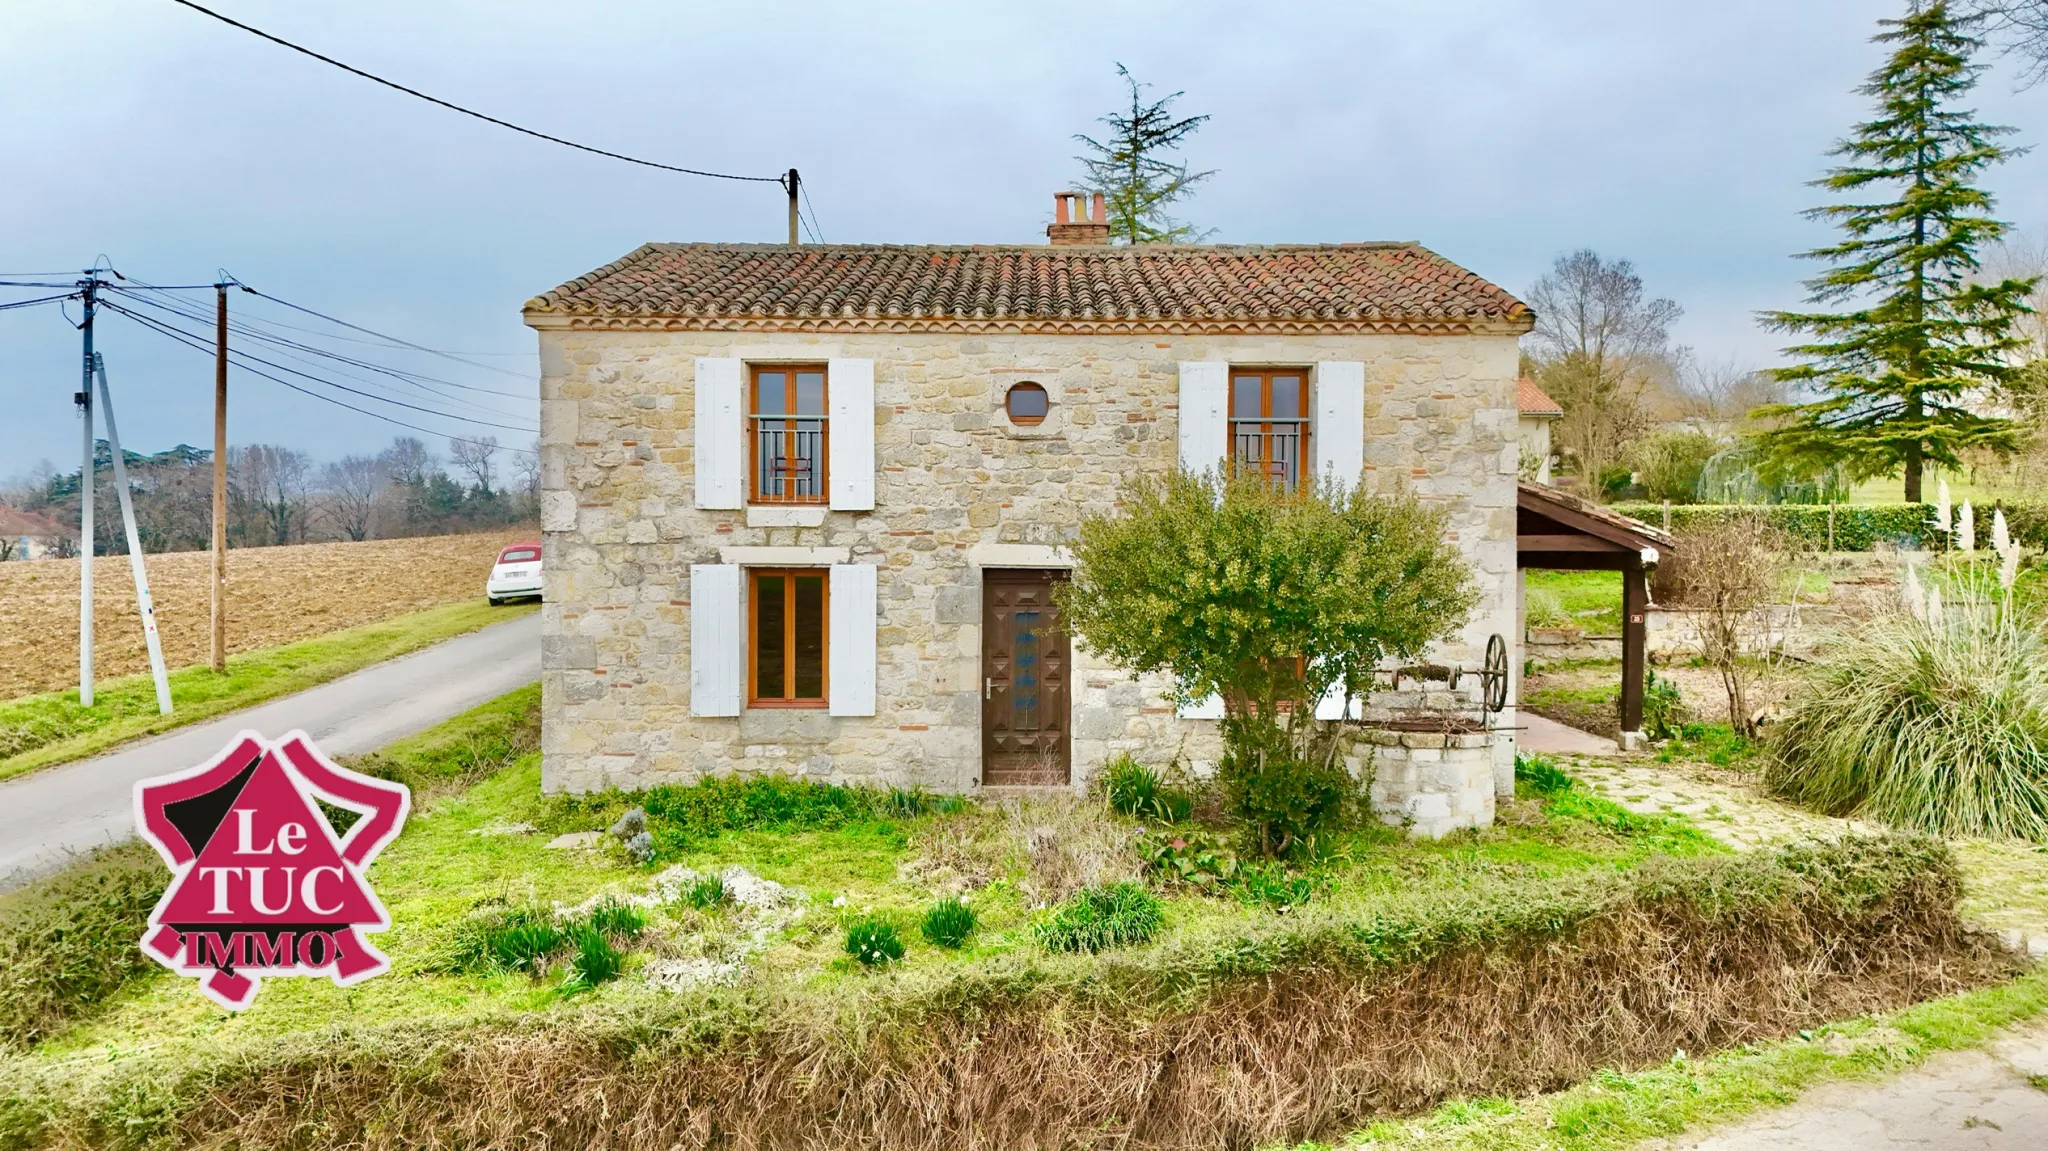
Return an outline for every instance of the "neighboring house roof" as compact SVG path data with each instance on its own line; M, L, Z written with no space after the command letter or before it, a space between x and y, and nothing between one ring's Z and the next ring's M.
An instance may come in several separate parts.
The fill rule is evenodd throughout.
M1528 308L1506 291L1415 243L1366 243L1329 245L957 246L720 244L651 244L525 303L526 320L535 327L717 330L1205 333L1386 332L1449 334L1479 330L1526 332L1533 322Z
M77 536L75 530L43 516L0 504L0 537L68 538Z
M1523 416L1554 418L1564 415L1561 406L1539 387L1531 377L1523 376L1517 380L1517 399L1519 414Z

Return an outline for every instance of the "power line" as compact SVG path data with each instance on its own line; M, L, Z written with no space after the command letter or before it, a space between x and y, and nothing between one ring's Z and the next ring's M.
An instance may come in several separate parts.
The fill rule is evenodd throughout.
M241 370L272 381L301 394L359 413L392 425L434 436L444 436L452 441L484 446L481 441L457 436L450 436L444 432L417 425L324 395L265 372L243 365ZM108 304L109 308L136 320L178 342L210 356L216 352L214 348L189 337L189 333L128 312L116 305ZM512 452L530 455L535 453L527 449L506 445L496 445Z
M386 340L391 344L478 368L523 379L531 378L526 374L494 365L475 363L460 356L421 345L363 327L265 293L246 285L239 285L244 292L342 327Z
M404 401L374 394L310 373L252 355L244 351L230 349L230 359L239 359L244 370L302 390L277 377L248 366L252 362L376 402L387 404L458 422L531 434L536 433L537 428L504 424L424 407ZM182 336L188 345L210 353L214 350L202 342L203 336L130 310L110 301L103 301L101 306L174 338Z
M32 299L0 303L0 311L25 307L57 301L76 298L77 293L73 292L41 297Z
M808 183L799 183L799 193L805 208L811 217L812 227L812 234L815 242L822 243L822 229L817 220L815 209L808 195Z
M431 385L438 384L483 394L521 400L534 398L529 394L502 391L408 371L345 355L262 331L246 317L230 319L230 330L246 337L283 348L293 349L391 377L460 403L470 403L460 397L447 395ZM173 304L151 300L130 289L110 288L141 305L166 312L197 323L210 324L215 318Z
M333 58L235 20L189 0L172 1L258 37L381 85L456 112L539 139L582 151L642 166L689 175L737 181L783 184L783 177L746 176L680 167L647 160L578 143L521 126L435 97L351 66Z

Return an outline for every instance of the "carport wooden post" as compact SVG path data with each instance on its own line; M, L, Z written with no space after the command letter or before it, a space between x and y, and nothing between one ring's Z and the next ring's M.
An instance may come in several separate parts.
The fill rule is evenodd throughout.
M1623 661L1620 706L1621 715L1620 724L1625 740L1630 733L1642 733L1646 654L1646 616L1649 600L1644 568L1639 560L1622 570L1623 598Z

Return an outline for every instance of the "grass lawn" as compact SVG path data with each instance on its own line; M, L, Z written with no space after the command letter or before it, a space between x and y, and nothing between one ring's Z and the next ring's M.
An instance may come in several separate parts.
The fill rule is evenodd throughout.
M207 719L305 689L456 636L536 610L532 604L492 608L480 599L441 606L277 647L229 656L225 674L200 666L177 669L168 674L175 711L168 716L158 715L153 682L147 673L97 683L93 707L79 707L77 690L27 696L0 702L0 779L102 752L118 744Z
M1631 1043L1649 1016L1600 1023L1580 1003L1661 995L1667 966L1710 962L1716 978L1775 980L1804 962L1801 950L1746 956L1761 938L1790 946L1818 921L1829 952L1858 946L1843 908L1894 905L1928 916L1954 901L1923 878L1951 865L1924 844L1735 854L1680 816L1638 815L1532 762L1495 825L1435 842L1375 824L1326 839L1315 858L1280 865L1238 859L1199 795L1197 819L1163 825L1067 793L978 801L781 779L712 780L629 795L544 796L539 791L537 688L527 688L353 764L408 784L416 795L414 815L369 875L395 926L371 940L394 959L390 972L349 990L320 979L268 979L251 1009L235 1015L213 1006L190 981L133 961L139 920L163 869L145 852L114 853L0 901L0 1146L53 1141L122 1147L155 1141L368 1147L455 1136L434 1116L462 1115L464 1140L515 1141L512 1131L585 1146L618 1123L650 1123L638 1147L681 1138L670 1102L724 1109L714 1121L739 1131L834 1131L860 1099L931 1090L991 1098L954 1077L971 1073L944 1059L987 1043L988 1067L1035 1069L1031 1112L1069 1134L1106 1123L1079 1102L1102 1090L1099 1064L1129 1066L1144 1051L1143 1083L1182 1058L1219 1059L1199 1042L1271 1044L1251 1064L1297 1049L1298 1027L1349 1021L1367 1043L1384 1042L1404 976L1441 984L1415 1003L1449 1015L1414 1026L1457 1028L1449 1019L1566 1019L1574 1036L1613 1028ZM1497 1126L1581 1123L1588 1132L1708 1118L1840 1070L1781 1045L1745 1048L1695 1064L1608 1075L1549 1101L1453 1103L1390 1131L1435 1130L1464 1115ZM1064 950L1061 925L1075 923L1088 892L1120 890L1149 909L1140 931L1098 955ZM609 922L601 930L624 958L614 978L577 979L580 951L558 949L524 962L519 933L536 924ZM2045 998L2025 979L1940 1018L1954 1043ZM561 834L606 828L632 805L645 809L651 859L633 860L610 836L595 847L551 849ZM920 932L927 911L955 894L977 922L956 949ZM900 960L865 968L848 953L850 927L891 931L903 946ZM1536 964L1528 994L1563 996L1528 1011L1473 1006ZM1834 977L1832 1002L1899 1004L1912 982L1863 989ZM1653 1038L1648 1049L1571 1064L1573 1077L1606 1065L1653 1066L1674 1043ZM1213 1074L1189 1078L1188 1130L1210 1130L1220 1104L1203 1093ZM1270 1069L1292 1098L1329 1089L1310 1066ZM1882 926L1876 958L1911 954L1913 928ZM1519 1081L1561 1087L1555 1045ZM1690 1094L1681 1076L1728 1066L1728 1080ZM1838 1015L1773 1016L1777 1036ZM1743 1061L1782 1047L1794 1053L1745 1072ZM1457 1042L1501 1043L1500 1028L1482 1028ZM1245 1109L1264 1124L1279 1105L1262 1098ZM1689 1003L1706 972L1675 981ZM1750 1008L1720 1003L1723 1024Z
M1525 572L1530 626L1558 626L1567 624L1582 627L1588 634L1619 635L1621 627L1621 573L1613 571L1562 571L1531 569ZM1559 614L1550 613L1546 607L1552 600Z

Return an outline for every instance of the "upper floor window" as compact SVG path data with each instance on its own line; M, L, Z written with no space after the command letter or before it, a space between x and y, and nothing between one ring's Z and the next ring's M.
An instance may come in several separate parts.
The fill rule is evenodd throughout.
M748 414L751 483L750 500L756 503L800 504L825 503L828 495L826 394L827 374L825 366L759 365L753 367Z
M1231 369L1229 419L1234 467L1265 475L1273 485L1291 490L1302 485L1310 430L1306 372L1300 369Z

